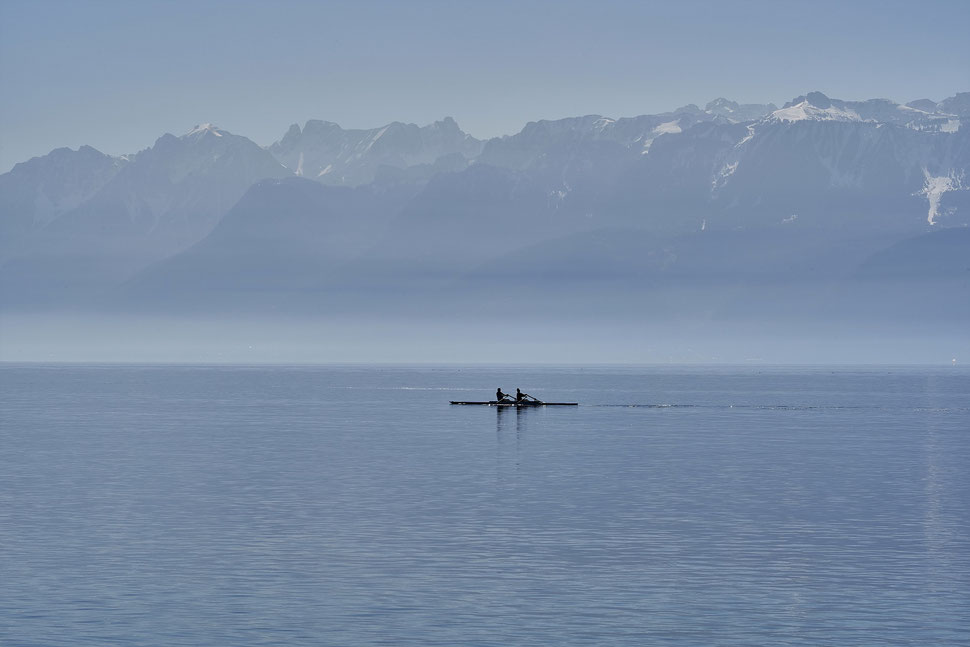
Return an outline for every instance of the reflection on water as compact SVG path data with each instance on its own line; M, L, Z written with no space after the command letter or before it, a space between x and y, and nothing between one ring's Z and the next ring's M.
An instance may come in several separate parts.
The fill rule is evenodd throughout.
M525 441L529 417L538 411L534 408L524 407L494 407L496 419L497 473L500 481L510 478L519 468L522 445Z
M504 432L510 432L514 429L517 439L521 436L522 431L526 424L525 422L530 414L536 408L526 407L493 407L496 411L496 425L497 431L500 435Z
M962 644L970 631L964 603L970 598L970 434L970 373L926 370L734 369L477 369L385 367L33 367L0 369L0 643L15 645L379 645L741 645ZM447 405L451 394L491 393L490 385L512 379L534 392L583 403L580 407L506 408ZM628 403L678 406L606 406Z

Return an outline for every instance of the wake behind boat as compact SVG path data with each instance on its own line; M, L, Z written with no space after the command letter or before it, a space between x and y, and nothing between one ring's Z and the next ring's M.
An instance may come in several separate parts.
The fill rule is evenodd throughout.
M579 403L571 402L545 402L538 399L517 389L515 396L503 393L500 387L496 392L496 400L486 401L449 401L453 405L479 405L503 407L528 407L551 406L577 406Z

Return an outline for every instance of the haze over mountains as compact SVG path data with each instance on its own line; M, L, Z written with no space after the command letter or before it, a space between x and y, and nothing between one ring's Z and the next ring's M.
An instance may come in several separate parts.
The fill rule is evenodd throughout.
M396 123L369 130L345 130L336 124L314 120L291 126L278 142L266 147L206 123L179 137L163 134L150 149L122 157L109 157L92 148L60 149L19 164L0 178L0 278L5 312L63 311L176 313L413 314L455 317L510 311L524 317L595 317L696 323L817 320L962 328L970 322L970 93L900 105L888 100L842 101L813 91L783 105L742 105L723 99L662 114L615 119L594 115L529 123L518 133L481 142L447 118L426 126Z

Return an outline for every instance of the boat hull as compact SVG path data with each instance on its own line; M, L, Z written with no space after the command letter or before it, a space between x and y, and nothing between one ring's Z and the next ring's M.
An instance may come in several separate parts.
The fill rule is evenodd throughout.
M578 406L578 403L572 402L523 402L519 403L511 402L485 401L449 401L453 405L478 405L487 406L524 408L529 407L554 406Z

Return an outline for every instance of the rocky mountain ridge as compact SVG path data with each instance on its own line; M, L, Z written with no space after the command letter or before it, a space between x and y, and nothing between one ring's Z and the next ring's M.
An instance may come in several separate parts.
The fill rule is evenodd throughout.
M383 285L480 284L509 270L554 279L611 276L618 286L640 281L723 280L765 281L781 275L800 281L820 280L819 267L833 268L826 278L854 276L872 254L896 245L912 259L937 244L902 244L933 231L970 226L970 131L966 128L968 92L937 103L924 99L904 106L886 100L844 101L813 91L783 105L741 105L725 99L655 115L613 119L597 115L530 122L518 134L481 141L463 132L450 117L423 127L395 122L379 129L347 130L322 120L291 127L281 140L266 148L207 123L181 136L163 135L150 149L115 159L86 146L77 151L62 149L18 165L0 178L0 221L5 235L0 254L0 283L6 306L35 303L52 305L140 293L139 302L170 303L205 286L208 296L309 290L315 294ZM889 251L867 267L888 268L893 257Z

